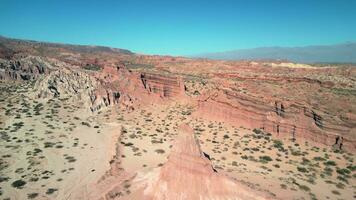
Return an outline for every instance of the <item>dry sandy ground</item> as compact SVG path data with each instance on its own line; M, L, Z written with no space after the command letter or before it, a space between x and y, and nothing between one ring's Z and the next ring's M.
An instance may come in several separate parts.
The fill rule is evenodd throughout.
M72 194L87 185L96 182L109 168L109 162L115 153L115 145L121 129L119 123L114 122L103 113L95 116L69 100L38 100L34 98L19 94L18 90L9 95L1 94L2 105L1 114L2 118L0 147L1 153L0 175L1 199L70 199Z
M75 194L79 192L86 193L86 189L98 181L110 167L109 163L115 154L117 141L119 145L121 164L126 172L146 171L159 167L167 160L172 142L177 134L177 127L185 122L195 129L195 133L199 139L202 150L210 155L213 165L218 171L245 183L256 190L266 191L281 199L353 199L356 194L356 174L355 155L345 152L334 151L329 147L322 147L302 141L278 140L259 130L250 130L243 127L234 127L224 123L208 121L193 117L194 108L187 105L174 103L158 106L151 106L129 112L113 108L105 110L97 114L92 114L80 106L80 102L74 103L70 99L40 100L26 95L26 87L12 88L13 92L3 91L6 86L2 84L0 99L1 106L0 117L1 121L0 128L1 137L0 144L0 199L75 199ZM125 189L126 194L133 191L129 184Z

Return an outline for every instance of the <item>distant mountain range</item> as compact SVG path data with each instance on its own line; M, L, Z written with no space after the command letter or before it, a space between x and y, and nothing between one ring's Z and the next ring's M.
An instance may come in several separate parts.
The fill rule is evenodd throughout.
M267 47L248 49L244 49L222 52L200 54L191 57L195 57L222 60L287 60L295 62L306 63L356 63L356 42L333 45L306 46L304 47Z

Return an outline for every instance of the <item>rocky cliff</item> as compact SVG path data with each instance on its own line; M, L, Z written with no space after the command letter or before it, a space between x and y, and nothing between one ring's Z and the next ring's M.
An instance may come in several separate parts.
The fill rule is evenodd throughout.
M39 57L33 56L27 56L27 57L11 59L12 60L4 59L0 59L0 80L6 80L27 81L34 80L39 76L48 73L50 69L51 69L50 64L47 60Z
M150 92L157 94L162 98L173 98L178 97L184 95L184 83L181 78L174 76L161 75L159 74L141 73L140 76L144 88Z
M38 93L38 97L43 98L68 98L73 97L77 101L82 101L84 106L94 112L104 108L117 105L132 110L137 106L154 103L162 103L168 100L173 100L176 98L184 96L184 82L179 78L174 76L162 75L155 73L147 73L133 72L129 70L123 65L119 68L105 67L99 72L92 72L82 69L78 66L68 65L62 66L51 70L46 76L39 76L43 74L36 74L35 80L37 80L36 87ZM49 67L44 68L46 71Z
M337 137L343 137L343 141L342 148L348 149L352 151L356 150L356 141L353 136L356 130L356 124L351 120L354 116L344 119L339 117L330 115L327 111L320 110L308 104L294 101L284 101L278 98L267 99L263 99L228 89L218 89L216 91L202 95L199 99L197 109L198 109L197 116L214 120L228 122L233 124L238 127L242 126L253 129L261 129L272 134L277 137L289 138L295 140L302 139L330 146L334 145Z

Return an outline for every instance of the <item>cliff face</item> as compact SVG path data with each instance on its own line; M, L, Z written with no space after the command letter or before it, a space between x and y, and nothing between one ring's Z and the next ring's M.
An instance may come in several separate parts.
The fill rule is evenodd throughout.
M15 59L11 60L4 59L0 59L0 80L5 80L26 81L34 80L39 76L45 74L47 74L49 70L49 63L43 59L37 57L27 56L29 57Z
M277 99L266 101L229 90L221 90L212 94L201 97L198 101L198 116L220 121L226 121L233 124L238 127L241 126L253 129L259 128L279 137L294 139L302 138L306 140L315 142L330 146L334 145L337 137L343 137L343 147L352 151L356 150L356 141L352 135L355 133L355 124L349 121L343 121L332 116L327 113L314 109L309 105L288 101L284 102Z
M89 109L94 112L107 107L116 106L120 106L130 110L136 109L134 107L155 103L163 103L168 100L172 100L179 97L184 96L184 83L180 78L172 76L166 76L158 74L148 73L132 72L123 66L119 68L105 67L99 72L90 72L81 69L75 66L67 65L56 69L49 72L47 76L37 76L38 80L36 86L38 93L38 97L47 98L58 98L75 97L75 100L80 100Z
M158 94L161 98L173 98L178 97L184 95L184 82L179 78L174 76L170 76L157 74L141 73L140 78L145 89L152 93Z

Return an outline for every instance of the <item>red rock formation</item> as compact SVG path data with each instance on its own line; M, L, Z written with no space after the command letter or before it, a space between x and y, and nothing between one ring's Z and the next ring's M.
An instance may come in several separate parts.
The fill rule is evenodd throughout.
M197 115L203 117L219 121L225 121L233 124L238 127L242 126L249 128L260 128L278 137L293 138L297 139L302 138L306 140L331 146L335 143L335 138L339 136L344 136L343 147L352 151L356 151L356 139L352 136L355 131L353 127L344 122L335 122L335 119L331 118L324 113L319 111L315 111L308 106L295 102L280 102L271 100L269 101L264 100L228 90L221 90L211 94L207 94L198 100L198 110Z
M184 124L179 129L179 133L176 139L168 159L164 166L156 172L149 173L146 175L147 179L138 176L133 182L137 181L139 183L144 186L143 190L138 188L138 192L133 192L135 198L141 199L154 200L168 199L172 200L185 199L272 199L267 195L253 190L240 183L235 181L216 172L213 168L209 160L204 156L194 135L193 130L188 125ZM129 199L133 196L128 196L127 199Z
M181 78L180 78L173 76L162 75L160 74L141 73L140 76L143 85L145 89L153 93L157 94L162 98L172 98L180 96L184 94L184 83Z

